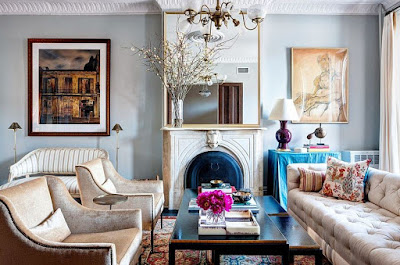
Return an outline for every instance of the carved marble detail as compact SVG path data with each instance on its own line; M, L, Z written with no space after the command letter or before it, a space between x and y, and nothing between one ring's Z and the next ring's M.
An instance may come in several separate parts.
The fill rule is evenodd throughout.
M163 131L163 170L164 192L166 199L166 204L169 209L178 209L185 187L185 172L190 162L200 153L211 151L220 151L225 152L231 155L237 160L243 171L244 181L244 187L249 188L257 195L261 195L263 188L263 158L262 131L254 129L255 130L214 130L210 131L204 130L191 130Z
M207 142L210 148L214 149L218 147L221 135L219 131L217 130L207 131Z

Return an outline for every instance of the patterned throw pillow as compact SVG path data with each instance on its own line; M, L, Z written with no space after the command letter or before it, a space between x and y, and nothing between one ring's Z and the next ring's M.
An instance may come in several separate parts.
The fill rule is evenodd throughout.
M364 200L364 179L371 161L370 159L354 163L347 163L329 156L327 160L327 165L326 178L322 188L321 193L328 196L335 197L347 200L352 201L358 202Z
M308 170L303 168L299 168L300 176L300 185L299 189L303 191L308 191L306 192L313 191L320 191L324 182L325 178L325 174L326 175L324 171L320 171Z

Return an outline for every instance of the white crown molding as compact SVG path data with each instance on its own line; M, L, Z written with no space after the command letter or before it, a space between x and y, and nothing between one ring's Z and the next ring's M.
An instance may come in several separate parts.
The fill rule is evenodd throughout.
M161 10L156 3L148 2L141 2L137 3L127 2L63 2L51 2L47 1L35 2L28 1L30 2L0 2L0 14L3 15L118 15L141 14L159 14Z
M399 0L386 0L381 4L383 4L384 8L388 10L389 9L395 6L395 5L399 3Z
M23 0L15 2L11 0L0 0L0 15L119 15L142 14L158 14L162 11L181 10L183 5L187 0L90 0L86 1L80 0ZM359 0L339 0L335 1L329 0L232 0L237 8L245 9L254 4L262 4L266 6L268 14L299 14L322 15L374 15L378 14L379 0L371 0L371 2L363 2ZM392 6L399 0L385 0L383 3L386 9ZM215 0L205 0L204 2L210 6L215 5Z
M217 63L226 63L243 64L247 63L251 64L252 63L256 64L258 62L258 58L256 57L221 57L214 61Z
M379 8L379 4L349 4L329 3L317 2L313 3L302 1L304 2L289 3L281 3L277 1L272 1L266 4L268 14L294 14L317 15L377 15Z
M357 0L353 1L354 2L347 1L315 0L231 0L237 8L244 9L255 4L261 4L266 6L267 12L269 14L299 14L322 15L378 15L379 3L375 2L367 3L357 3ZM185 1L177 0L156 0L162 10L181 10L182 6ZM203 2L211 7L215 5L215 0L206 0ZM385 0L388 1L399 1L397 0Z

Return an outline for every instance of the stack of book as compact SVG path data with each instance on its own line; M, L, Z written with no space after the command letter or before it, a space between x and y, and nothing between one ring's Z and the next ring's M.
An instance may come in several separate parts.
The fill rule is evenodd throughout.
M329 152L330 150L330 149L329 145L323 144L318 144L314 145L304 145L304 148L307 148L308 152Z
M225 223L216 225L210 224L206 224L206 216L201 212L199 217L198 230L198 235L260 235L260 227L254 216L252 212L248 210L242 210L240 211L233 211L225 213Z
M259 212L259 207L253 197L250 201L243 203L236 203L232 204L232 210L236 211L237 210L249 210L253 212L255 214ZM199 211L200 209L201 208L197 205L196 198L192 198L189 203L188 210L191 211Z
M216 190L220 190L225 193L227 194L231 194L236 191L235 187L230 185L230 183L224 183L219 187L212 187L210 183L202 183L200 187L199 185L198 191L199 193L206 192L211 192Z

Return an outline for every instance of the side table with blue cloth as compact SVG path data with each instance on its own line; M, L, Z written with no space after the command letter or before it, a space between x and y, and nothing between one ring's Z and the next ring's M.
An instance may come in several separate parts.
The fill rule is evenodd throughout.
M267 181L268 189L273 188L272 194L286 211L287 209L287 165L295 163L325 163L328 156L331 156L340 159L342 153L338 152L315 152L305 153L285 152L281 152L274 150L268 150L268 179Z

